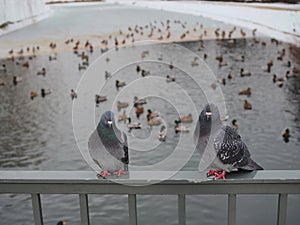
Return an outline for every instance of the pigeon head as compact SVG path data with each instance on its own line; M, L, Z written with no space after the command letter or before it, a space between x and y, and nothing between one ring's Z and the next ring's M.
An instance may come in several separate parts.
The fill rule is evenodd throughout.
M104 127L111 128L113 126L114 122L114 116L113 112L109 111L106 111L101 117L99 124L100 122L100 124L106 126Z
M220 116L220 114L217 106L211 103L212 104L207 104L201 112L199 118L200 124L206 126L211 126L213 124L221 123Z

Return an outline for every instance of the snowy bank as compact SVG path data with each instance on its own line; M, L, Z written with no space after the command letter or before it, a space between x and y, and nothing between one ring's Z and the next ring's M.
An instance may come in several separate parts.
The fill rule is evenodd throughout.
M44 0L0 0L0 26L1 24L0 31L0 36L20 28L30 25L39 21L49 16L51 13L50 7L45 4Z
M193 1L125 1L110 1L113 2L117 2L121 4L129 4L137 6L170 11L189 14L202 16L227 23L251 29L257 28L259 32L268 36L276 38L280 40L300 45L300 4L293 5L281 4L278 3L274 4L268 3L270 4L257 3L253 4L249 3L239 3L217 2Z

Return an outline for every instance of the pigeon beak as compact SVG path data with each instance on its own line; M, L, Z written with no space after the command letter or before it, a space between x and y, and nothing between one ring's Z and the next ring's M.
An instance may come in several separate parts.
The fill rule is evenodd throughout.
M206 115L207 120L211 117L212 113L213 112L207 112L205 113Z
M110 120L107 121L109 127L111 127L113 122Z

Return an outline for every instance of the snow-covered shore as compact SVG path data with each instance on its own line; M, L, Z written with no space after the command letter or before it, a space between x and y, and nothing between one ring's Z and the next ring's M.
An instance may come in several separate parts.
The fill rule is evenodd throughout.
M112 0L107 0L111 2L117 2L121 4L129 4L141 7L145 7L155 9L164 10L195 15L203 16L230 24L240 26L251 29L257 28L259 32L265 35L276 38L276 39L300 45L300 4L292 5L280 3L270 4L257 3L253 4L249 3L239 3L217 2L193 1L138 1L122 0L118 1Z
M0 0L0 23L3 27L0 30L0 36L32 24L37 22L43 19L48 17L51 13L50 7L45 4L44 0Z

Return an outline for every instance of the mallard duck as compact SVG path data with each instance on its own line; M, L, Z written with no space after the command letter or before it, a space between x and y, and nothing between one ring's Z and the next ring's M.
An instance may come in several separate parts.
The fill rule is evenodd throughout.
M22 81L22 77L13 76L13 85L17 85L18 83L18 82Z
M24 63L23 62L22 66L28 68L29 68L29 62L28 61Z
M42 88L41 91L41 95L43 98L47 95L51 94L52 92L52 90L50 89L46 89Z
M124 121L125 124L128 119L128 115L127 117L125 109L121 115L119 115L118 119L119 123L120 121Z
M252 109L252 105L246 100L244 100L244 109L247 110L251 110Z
M240 55L233 58L235 59L233 60L243 62L245 61L245 59L244 55Z
M60 221L56 223L58 224L56 225L66 225L68 223L64 221Z
M136 95L134 98L134 105L142 105L147 103L145 99L141 98L139 99Z
M251 76L251 72L243 69L242 67L240 70L240 73L241 77L247 76Z
M168 75L166 76L166 80L169 84L169 82L175 82L175 77Z
M217 56L216 55L215 59L220 62L224 61L223 60L223 55L222 54Z
M45 76L46 74L46 69L44 68L42 68L42 70L37 72L37 75L41 75Z
M291 61L288 61L282 64L282 65L286 67L291 67Z
M159 118L153 118L148 120L148 124L150 127L154 126L158 126L162 124L162 120Z
M247 89L243 90L238 93L240 95L245 95L250 96L251 94L251 89L249 86Z
M223 61L221 62L219 62L219 67L227 66L229 64L227 62Z
M175 133L177 134L179 132L185 133L189 132L189 129L186 127L180 124L181 122L177 120L174 121L175 125Z
M185 116L179 117L179 121L183 123L189 123L193 122L192 114L190 112L189 114Z
M72 100L76 98L77 98L77 94L72 88L70 94Z
M148 121L154 118L159 116L159 112L155 111L154 112L150 109L148 109L147 112L148 112L147 115L147 119Z
M277 75L275 74L273 74L273 82L276 83L278 87L282 87L284 83L285 77L277 77Z
M32 100L39 95L37 94L39 93L32 91L31 90L30 95L31 100Z
M1 72L6 72L7 71L5 63L4 65L3 63L0 69Z
M291 131L287 128L285 128L282 132L282 136L285 142L289 142L289 138L291 137L290 132Z
M79 71L87 69L86 68L86 66L82 65L79 63L78 65L78 69Z
M158 137L159 141L166 141L167 135L167 130L165 126L163 125L162 125L159 132Z
M231 127L235 130L239 129L238 128L238 126L237 123L236 125L237 121L236 119L233 119L231 123Z
M229 73L227 77L228 79L232 79L233 77L231 73Z
M129 129L130 132L132 129L141 129L141 124L138 122L132 122L130 116L128 119L128 124L127 126Z
M102 102L107 101L107 96L101 96L97 94L95 96L95 101L97 105Z
M150 72L151 71L142 69L141 72L141 76L144 77L150 74Z
M122 82L118 80L116 80L115 85L117 89L117 90L121 87L123 87L127 84L124 82Z
M144 108L142 106L136 105L135 106L135 110L136 116L139 120L140 115L144 113Z
M122 108L126 108L130 105L128 104L130 103L126 102L117 101L117 107L119 112Z

